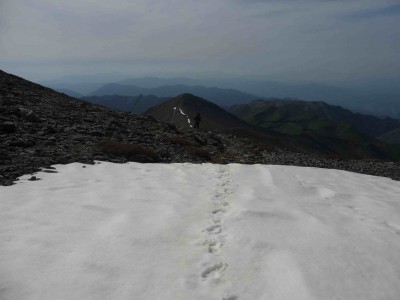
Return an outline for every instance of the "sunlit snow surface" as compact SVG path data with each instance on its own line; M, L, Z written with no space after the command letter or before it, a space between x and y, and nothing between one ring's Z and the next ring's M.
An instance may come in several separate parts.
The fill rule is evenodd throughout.
M356 299L400 299L400 183L389 179L333 170L282 166L242 165L142 164L121 164L104 163L84 167L80 164L57 165L58 174L38 173L40 181L30 182L25 175L18 184L10 187L0 187L0 299L202 299L206 300L263 299L269 300Z

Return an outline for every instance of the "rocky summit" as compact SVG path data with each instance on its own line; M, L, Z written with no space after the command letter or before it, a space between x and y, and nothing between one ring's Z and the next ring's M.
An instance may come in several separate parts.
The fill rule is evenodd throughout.
M77 162L92 164L97 160L120 163L131 161L147 163L158 162L168 163L179 162L188 162L195 163L210 162L214 163L281 164L342 169L351 171L400 179L400 166L398 162L363 161L330 159L318 156L288 151L277 146L261 144L252 139L216 132L178 128L168 123L160 122L150 116L133 115L112 110L73 98L7 73L0 70L0 185L10 185L21 175L32 174L32 180L41 179L33 176L35 172L41 169L47 172L54 172L50 165Z

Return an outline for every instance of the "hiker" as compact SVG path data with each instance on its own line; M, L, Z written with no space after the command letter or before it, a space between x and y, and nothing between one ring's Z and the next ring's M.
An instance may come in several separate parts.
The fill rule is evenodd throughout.
M195 125L194 123L194 128L200 129L199 128L199 124L201 120L201 116L200 113L196 113L198 114L194 117Z

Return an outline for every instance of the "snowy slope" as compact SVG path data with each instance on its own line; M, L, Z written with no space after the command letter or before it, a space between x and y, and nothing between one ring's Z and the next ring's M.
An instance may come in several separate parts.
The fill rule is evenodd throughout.
M331 299L400 299L400 183L389 179L333 170L280 166L161 164L123 164L103 163L83 168L81 164L57 165L58 174L38 173L42 181L30 182L24 176L19 184L9 187L0 187L0 299L201 299L208 300L261 299L294 300Z

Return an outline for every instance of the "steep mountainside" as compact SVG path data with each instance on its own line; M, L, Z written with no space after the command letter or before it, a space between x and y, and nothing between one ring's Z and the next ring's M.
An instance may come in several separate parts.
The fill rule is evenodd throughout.
M292 100L257 100L247 104L235 106L231 108L231 112L243 119L266 128L281 131L286 131L285 127L291 127L291 129L286 129L291 133L303 131L310 127L317 130L319 122L321 127L325 126L321 123L331 122L337 124L344 124L349 125L360 132L373 137L378 137L390 131L400 127L400 120L387 117L381 118L374 116L354 113L339 106L334 106L321 102L298 101Z
M198 96L209 100L221 106L229 106L237 104L246 103L259 97L232 89L224 89L213 87L178 85L163 86L155 88L141 88L136 86L124 85L114 83L112 84L108 84L90 93L89 96L115 95L126 96L133 96L141 94L146 95L154 95L158 97L171 97L186 93L194 94Z
M136 102L139 96L125 96L109 95L107 96L102 96L82 97L81 99L89 102L95 104L101 105L109 108L114 109L125 112L129 111L130 107ZM158 97L151 95L143 95L134 107L132 112L139 114L144 112L150 108L154 106L158 105L170 99L169 97Z
M272 132L284 135L289 136L293 139L294 143L318 149L324 153L329 153L343 157L357 155L363 156L390 157L398 159L400 156L400 148L386 145L373 138L400 126L399 120L389 118L381 119L377 117L364 115L353 113L340 107L331 106L322 102L291 101L283 100L257 100L248 104L235 106L231 108L231 112L242 119L250 123L264 128Z

